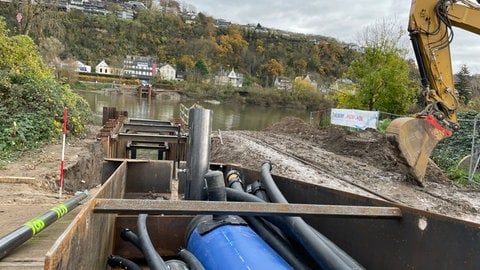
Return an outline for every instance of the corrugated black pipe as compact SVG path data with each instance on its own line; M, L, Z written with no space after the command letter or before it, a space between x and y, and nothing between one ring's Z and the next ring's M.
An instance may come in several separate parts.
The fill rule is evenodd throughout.
M119 267L126 270L142 270L142 267L141 267L134 262L128 259L124 258L120 256L112 255L110 255L107 260L107 262L109 266L114 268Z
M295 236L298 240L317 263L325 269L364 269L361 265L348 255L331 241L325 241L326 237L319 237L320 233L318 232L314 232L310 226L301 217L284 217ZM268 196L274 203L289 203L287 201L275 183L271 175L271 165L269 162L265 162L261 167L261 181L266 190Z
M295 251L287 241L274 232L269 229L265 224L260 217L246 216L242 218L244 218L249 224L252 229L268 244L283 258L295 269L301 270L306 269L304 270L310 269L307 265L300 260L302 256ZM241 184L240 175L237 175L238 179L234 178L228 178L229 184L233 189L243 193L242 185Z
M0 238L0 259L4 258L8 254L13 250L28 240L53 223L75 208L82 200L88 196L88 191L80 192L80 193L58 205L52 208L43 214L27 222L15 230Z
M179 257L184 261L186 262L190 269L191 270L205 270L204 266L202 264L193 253L184 248L181 248L178 253Z
M137 221L137 225L139 244L149 267L153 270L168 270L168 268L164 261L161 257L156 251L151 241L147 231L146 220L149 214L139 214Z

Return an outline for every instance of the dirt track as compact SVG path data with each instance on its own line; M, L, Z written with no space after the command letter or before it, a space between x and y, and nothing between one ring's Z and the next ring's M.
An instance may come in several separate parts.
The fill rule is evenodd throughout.
M345 191L352 192L399 203L441 214L448 215L480 223L479 211L480 207L480 189L476 186L462 187L452 184L431 161L425 178L425 188L420 187L414 184L405 177L395 159L392 150L388 147L385 136L375 131L351 131L335 126L319 129L295 118L287 118L264 131L224 131L220 133L221 140L217 136L212 142L211 161L216 162L228 162L239 163L249 168L258 170L264 160L270 160L273 165L272 173Z

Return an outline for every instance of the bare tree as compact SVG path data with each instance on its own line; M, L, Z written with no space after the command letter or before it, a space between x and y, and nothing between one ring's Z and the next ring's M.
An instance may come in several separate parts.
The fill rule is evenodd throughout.
M394 18L384 18L377 21L373 24L366 27L360 32L357 35L357 44L361 47L365 48L368 47L393 48L400 49L406 55L409 49L409 44L408 40L407 31L399 21L398 19Z

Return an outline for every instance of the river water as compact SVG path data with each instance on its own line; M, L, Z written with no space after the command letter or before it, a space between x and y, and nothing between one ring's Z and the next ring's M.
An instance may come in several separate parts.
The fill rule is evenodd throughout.
M185 101L163 100L158 97L149 99L127 94L107 94L102 91L77 91L80 95L86 99L95 115L95 124L101 124L103 107L114 107L119 111L127 111L130 118L141 118L163 120L170 120L174 118L178 118L180 114L180 104L190 107L195 103L207 109L211 109L213 113L212 130L261 130L287 116L292 116L300 118L305 121L309 121L310 113L305 110L299 110L257 106L236 104L214 104L203 101Z

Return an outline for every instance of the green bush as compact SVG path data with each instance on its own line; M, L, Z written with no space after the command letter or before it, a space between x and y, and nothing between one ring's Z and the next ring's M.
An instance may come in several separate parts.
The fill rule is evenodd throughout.
M63 85L58 83L51 72L43 63L35 48L33 41L28 36L17 36L9 37L4 29L4 22L0 20L0 47L4 48L0 52L0 89L0 164L6 160L12 158L17 152L27 150L61 137L63 120L63 108L67 106L69 110L68 131L74 135L82 134L85 130L85 125L91 118L91 113L88 104L84 99L72 92L68 85ZM8 54L1 54L8 51Z
M459 123L461 128L450 137L440 141L433 151L431 157L438 166L453 180L457 180L461 182L468 176L467 173L457 169L456 168L460 160L471 153L472 142L473 136L476 136L476 141L480 140L478 132L475 135L473 131L474 127L474 119L479 114L475 111L458 112Z

